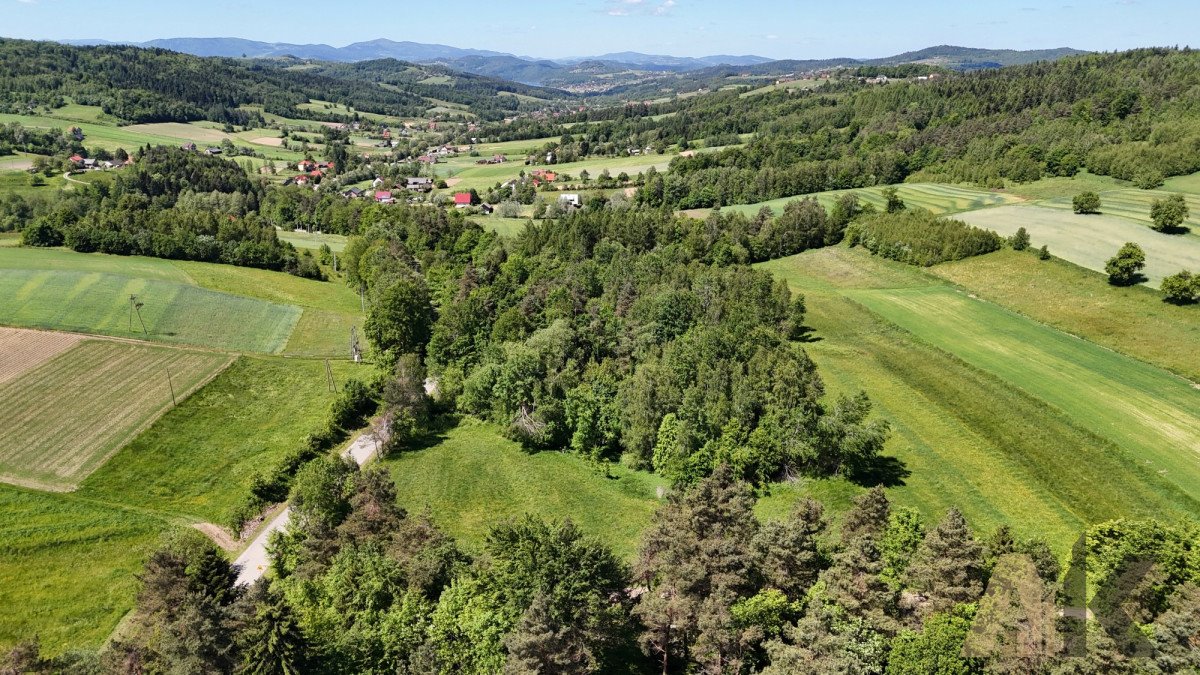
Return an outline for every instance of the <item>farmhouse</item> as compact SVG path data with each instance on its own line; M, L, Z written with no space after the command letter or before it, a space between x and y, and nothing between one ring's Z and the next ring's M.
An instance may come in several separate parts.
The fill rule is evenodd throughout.
M180 146L182 150L191 152L195 152L197 149L196 143L190 142L184 144Z
M377 191L374 196L376 202L382 204L390 204L394 202L393 194L389 191Z
M433 179L426 177L411 177L406 180L405 188L408 190L415 191L428 192L433 190L434 186Z
M573 193L559 195L558 202L559 206L567 207L582 208L582 202L579 194Z
M214 156L219 155L223 152L221 148L217 147L208 147L205 151L207 155Z
M363 197L364 192L361 188L353 187L343 192L342 196L348 199L355 199Z
M465 208L472 205L472 197L470 193L456 193L454 196L454 203L456 208Z

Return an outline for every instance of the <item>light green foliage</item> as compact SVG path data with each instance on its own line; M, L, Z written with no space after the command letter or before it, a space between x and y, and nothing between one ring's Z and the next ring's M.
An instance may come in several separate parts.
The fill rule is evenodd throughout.
M1161 289L1167 301L1177 304L1191 304L1200 299L1200 278L1185 269L1175 274L1164 278L1161 284Z
M1161 232L1172 232L1177 230L1189 216L1189 211L1187 203L1183 195L1176 194L1165 198L1154 200L1151 205L1150 215L1153 222L1152 228Z
M901 587L907 569L924 538L925 532L919 512L914 509L901 507L892 511L887 529L883 533L879 544L883 559L883 570L880 575L889 585L896 589Z
M1140 246L1133 242L1127 242L1118 250L1117 254L1106 263L1105 270L1109 277L1109 282L1114 285L1121 286L1127 286L1138 282L1141 277L1141 270L1145 268L1146 255Z
M1074 197L1072 201L1073 210L1077 214L1096 214L1100 213L1101 203L1100 197L1097 193L1088 191L1079 194Z
M976 672L980 664L974 659L963 656L962 651L975 614L975 605L961 605L948 612L935 615L926 620L920 631L904 631L892 642L887 671L887 675L965 675Z

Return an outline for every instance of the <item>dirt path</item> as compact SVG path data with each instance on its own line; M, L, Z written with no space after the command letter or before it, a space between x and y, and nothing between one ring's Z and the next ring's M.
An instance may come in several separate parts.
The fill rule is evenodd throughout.
M74 179L71 176L70 172L63 173L63 178L68 182L83 185L88 185L88 183Z
M240 567L236 585L251 585L264 575L269 567L270 562L267 547L270 537L274 532L285 530L290 521L290 508L286 508L264 527L242 554L237 557L234 564ZM354 440L341 455L345 457L351 457L361 466L375 456L377 442L373 434L365 433Z

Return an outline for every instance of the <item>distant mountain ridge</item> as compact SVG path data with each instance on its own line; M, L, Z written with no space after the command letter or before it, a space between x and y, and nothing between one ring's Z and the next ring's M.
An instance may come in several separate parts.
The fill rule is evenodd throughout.
M567 87L586 87L598 77L622 74L630 79L656 74L704 75L711 72L734 72L752 75L773 75L841 67L896 65L906 63L927 63L957 70L992 68L1061 58L1086 52L1069 48L1033 50L987 49L941 45L888 57L871 59L841 58L802 60L775 60L755 55L716 55L700 57L681 57L626 51L587 57L542 59L487 50L461 48L445 45L381 39L355 43L342 47L319 44L272 43L236 38L168 38L139 43L117 43L101 40L68 40L63 43L74 45L123 44L164 49L200 56L263 58L295 57L299 59L354 63L387 58L416 63L441 65L463 72L536 86Z

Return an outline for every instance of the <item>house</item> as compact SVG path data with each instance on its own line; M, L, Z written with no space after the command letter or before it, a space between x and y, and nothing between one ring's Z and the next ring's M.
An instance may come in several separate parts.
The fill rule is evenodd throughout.
M437 157L432 155L427 154L419 157L417 159L418 162L428 164L433 164L437 163Z
M297 169L303 172L310 172L317 168L317 164L310 160L302 160L297 163Z
M195 152L197 149L196 143L190 142L184 144L180 146L181 150L192 152Z
M363 197L364 192L361 188L353 187L343 192L342 196L348 199L355 199Z
M295 185L306 186L310 181L309 176L305 175L296 176L292 181Z
M82 160L82 165L84 169L91 170L97 168L97 160L88 158Z
M390 140L392 137L391 130L385 127L382 132L381 137L384 140Z
M454 196L454 203L456 208L464 208L472 206L472 197L470 193L456 193Z
M372 189L377 189L383 186L385 182L381 177L377 177L377 178L373 180L371 185Z
M217 147L208 147L205 151L207 155L214 156L219 155L223 152L221 148Z
M485 203L480 205L480 209L482 214L489 215L494 212L494 207Z
M434 187L434 183L432 178L424 177L411 177L406 180L405 189L412 191L416 191L427 192L432 191Z
M559 206L567 207L582 208L582 202L579 194L573 193L559 195L558 202Z
M84 160L82 156L75 154L70 157L68 161L77 166L81 166Z
M376 191L374 196L377 203L384 204L392 204L394 200L392 193L389 191Z

